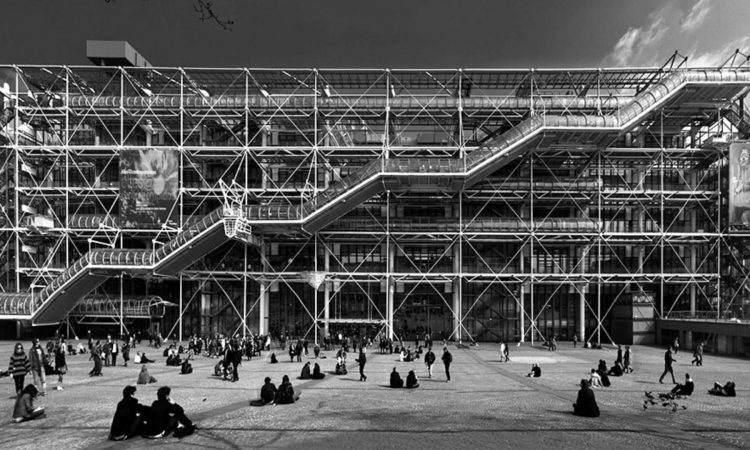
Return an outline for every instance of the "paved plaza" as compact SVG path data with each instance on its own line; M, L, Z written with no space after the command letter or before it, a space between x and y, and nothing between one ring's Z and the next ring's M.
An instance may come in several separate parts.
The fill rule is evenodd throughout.
M159 386L172 386L172 398L184 407L188 416L200 426L196 434L180 440L172 437L153 441L138 437L123 443L107 442L108 429L123 386L135 383L141 365L105 367L102 377L89 378L87 374L93 365L88 355L69 357L64 391L55 391L56 376L49 377L47 395L37 402L48 410L46 419L11 425L10 420L14 399L13 379L0 379L0 407L6 416L0 424L0 448L138 448L164 446L175 448L248 448L252 447L337 448L592 448L750 448L749 362L743 359L706 355L703 368L691 366L692 353L678 352L675 375L680 381L688 371L696 382L696 394L680 403L688 408L673 412L659 404L643 410L644 391L665 392L673 385L657 383L663 367L663 348L634 346L635 373L612 379L612 387L594 389L602 417L594 419L573 416L571 405L577 396L578 382L603 358L610 366L616 355L616 349L586 350L562 343L554 353L541 347L511 346L510 363L499 363L497 344L483 344L468 349L449 346L454 358L451 383L446 383L439 352L434 377L428 380L423 362L400 363L394 355L381 355L376 347L370 350L366 371L368 382L361 382L353 355L349 357L349 375L333 376L334 352L322 352L328 357L317 361L328 375L322 380L296 380L304 363L290 363L287 352L276 349L280 364L270 365L267 353L241 365L239 382L231 383L212 376L215 359L199 357L193 362L194 374L180 376L178 367L166 367L160 351L140 346L157 363L149 364L150 373L158 379L157 384L138 386L137 399L150 405ZM270 376L278 386L284 373L292 377L295 390L302 391L301 401L293 405L250 407L247 402L258 397L264 376ZM411 368L420 376L421 388L414 390L388 388L389 373L396 366L404 379ZM715 380L723 383L730 378L737 382L737 398L713 397L706 393ZM524 377L534 362L540 363L543 373L537 380ZM13 342L0 342L0 360L8 361Z

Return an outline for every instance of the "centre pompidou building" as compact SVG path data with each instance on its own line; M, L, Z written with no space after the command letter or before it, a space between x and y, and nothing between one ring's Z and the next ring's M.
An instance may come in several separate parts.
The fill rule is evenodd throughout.
M742 316L747 296L744 232L744 176L749 157L741 142L750 129L743 102L750 83L748 67L687 68L674 64L656 69L490 70L215 69L45 66L1 66L0 132L0 318L34 325L75 324L100 312L124 329L142 326L135 319L150 317L144 301L161 312L152 322L162 333L181 338L191 333L287 333L311 338L343 330L411 337L417 330L448 339L526 341L577 336L590 341L651 342L658 318Z

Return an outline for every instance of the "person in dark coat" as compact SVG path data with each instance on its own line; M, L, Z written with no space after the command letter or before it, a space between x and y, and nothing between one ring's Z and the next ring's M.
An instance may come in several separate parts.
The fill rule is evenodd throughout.
M425 355L424 360L428 373L428 377L431 378L432 376L432 368L436 359L436 357L431 347L428 347L428 349Z
M295 352L295 348L293 343L290 343L288 352L290 357L290 362L294 362L294 358L296 354Z
M261 387L259 400L252 400L250 403L251 406L262 406L270 404L274 402L277 392L276 386L272 383L270 377L266 377L264 381L264 385Z
M275 404L290 404L294 403L299 399L300 393L295 393L288 376L284 375L282 380L282 384L278 388L275 398Z
M46 372L45 367L46 355L44 350L40 343L38 338L34 338L32 346L29 352L28 358L31 364L31 371L34 383L38 390L41 396L45 396L46 386ZM98 372L102 372L100 368Z
M596 402L594 392L589 388L587 380L582 379L580 383L581 388L578 393L577 400L573 405L575 415L587 417L598 417L600 413L598 406Z
M443 364L444 362L446 376L447 378L446 382L450 382L450 365L452 362L452 355L449 351L447 347L444 347L444 352L442 358Z
M271 364L275 364L279 362L278 361L276 357L275 353L271 353L270 358L270 362Z
M313 350L314 351L314 355L316 359L319 357L320 353L320 348L318 344L316 343Z
M318 363L315 363L312 375L312 379L322 379L326 376L321 371L320 367Z
M714 383L714 387L707 392L711 395L730 397L735 397L736 395L735 383L732 381L728 381L723 387L720 383L716 382Z
M261 389L261 399L264 404L269 404L273 402L276 396L277 390L276 386L271 382L271 377L266 377L264 381L264 385Z
M109 440L124 440L137 435L141 433L144 420L148 413L148 407L139 403L134 396L136 392L136 387L128 385L123 390L123 398L118 404L111 426Z
M671 390L669 398L673 398L677 396L689 396L693 393L695 388L694 383L692 379L688 373L685 374L685 384L678 384Z
M698 366L702 366L703 357L704 349L704 343L700 342L696 347L694 351L694 358L691 362L691 365L695 364Z
M297 362L301 362L302 360L303 345L301 341L299 340L298 340L295 347L295 354L297 358Z
M306 362L302 369L300 374L299 379L305 380L313 378L312 377L310 367L310 361Z
M242 354L236 342L233 342L229 347L230 351L229 356L230 365L231 364L233 369L232 378L232 382L235 382L239 380L238 371L238 365L241 364Z
M167 436L173 432L176 437L182 437L193 433L197 428L185 414L183 408L170 398L171 390L168 386L162 386L157 391L157 400L152 403L149 412L145 431L147 438L161 438Z
M672 364L677 361L672 357L672 349L668 348L665 353L664 358L664 362L665 366L664 371L659 379L659 383L663 383L663 378L669 373L671 376L674 384L676 384L676 379L675 381Z
M602 386L606 387L610 387L611 383L609 378L608 373L609 372L607 368L606 363L604 360L600 360L597 372L600 375Z
M541 369L537 364L533 364L531 370L526 376L529 377L541 377Z
M404 386L404 382L399 373L397 371L395 366L390 376L390 387L393 388L401 388Z
M410 370L410 371L407 376L406 384L406 388L417 388L419 387L419 383L416 375L414 371L415 370Z
M364 368L367 360L366 349L363 345L360 349L359 356L356 360L359 364L360 380L358 381L366 381L367 377L364 373Z
M623 361L623 351L621 345L618 345L617 350L617 354L615 363L619 362L620 363L624 362Z
M610 369L608 373L608 375L618 377L623 375L624 371L624 369L620 361L615 361L615 363Z

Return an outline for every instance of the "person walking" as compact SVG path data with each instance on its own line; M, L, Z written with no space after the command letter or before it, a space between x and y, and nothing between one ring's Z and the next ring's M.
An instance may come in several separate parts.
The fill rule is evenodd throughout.
M9 365L9 372L14 379L17 397L20 396L24 388L24 383L25 377L31 370L31 364L28 357L25 352L22 344L20 342L15 345L14 353L11 355Z
M445 366L446 382L450 382L451 378L450 377L450 365L452 362L452 354L451 354L446 346L445 348L444 346L444 352L442 356L442 360Z
M578 337L577 333L575 335L574 333L572 340L573 340L573 344L574 350L577 347Z
M672 357L672 349L668 348L665 353L664 358L665 369L660 378L658 383L663 383L663 379L668 373L672 376L673 384L677 384L673 372L672 363L677 361Z
M631 346L626 346L623 358L624 373L632 373L633 371L632 364L633 360L632 351L630 347Z
M504 341L501 341L500 344L500 348L499 352L500 356L500 362L504 362L505 354L505 347L506 345Z
M63 378L66 373L68 369L66 361L67 347L64 339L59 339L54 349L55 372L58 376L58 384L56 390L60 391L63 390Z
M34 338L33 341L32 347L29 352L29 360L31 364L31 371L33 378L34 384L39 392L39 395L45 396L46 386L45 366L46 356L44 350L41 345L38 338Z
M692 365L694 364L698 366L702 366L703 354L703 348L704 344L705 343L701 342L696 346L694 353L694 358L691 362L691 366Z
M432 376L432 371L433 365L436 359L436 357L433 351L432 352L432 347L429 347L425 355L424 360L428 373L428 377L431 378Z
M616 364L619 362L621 365L623 362L623 353L621 345L618 345L617 347L617 351L615 363Z
M367 359L365 346L361 346L360 349L359 358L358 356L357 362L359 363L360 381L366 381L367 377L364 373L364 370Z

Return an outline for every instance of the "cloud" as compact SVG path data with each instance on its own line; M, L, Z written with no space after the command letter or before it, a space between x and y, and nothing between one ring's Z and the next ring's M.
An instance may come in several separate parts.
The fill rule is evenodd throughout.
M710 4L710 0L698 0L698 2L694 5L680 25L681 31L686 32L695 30L704 22L711 8Z
M666 8L649 15L650 23L647 27L631 27L623 34L615 45L611 53L605 57L605 64L610 65L622 66L631 65L635 62L643 60L643 56L648 50L656 45L662 39L669 28L665 23ZM647 64L653 64L654 61L648 60ZM655 55L649 57L653 59Z
M738 49L742 52L746 52L750 47L750 35L733 40L724 46L714 49L698 53L695 47L689 52L687 66L696 68L701 67L716 67L722 64ZM745 58L740 55L738 55L738 63Z

